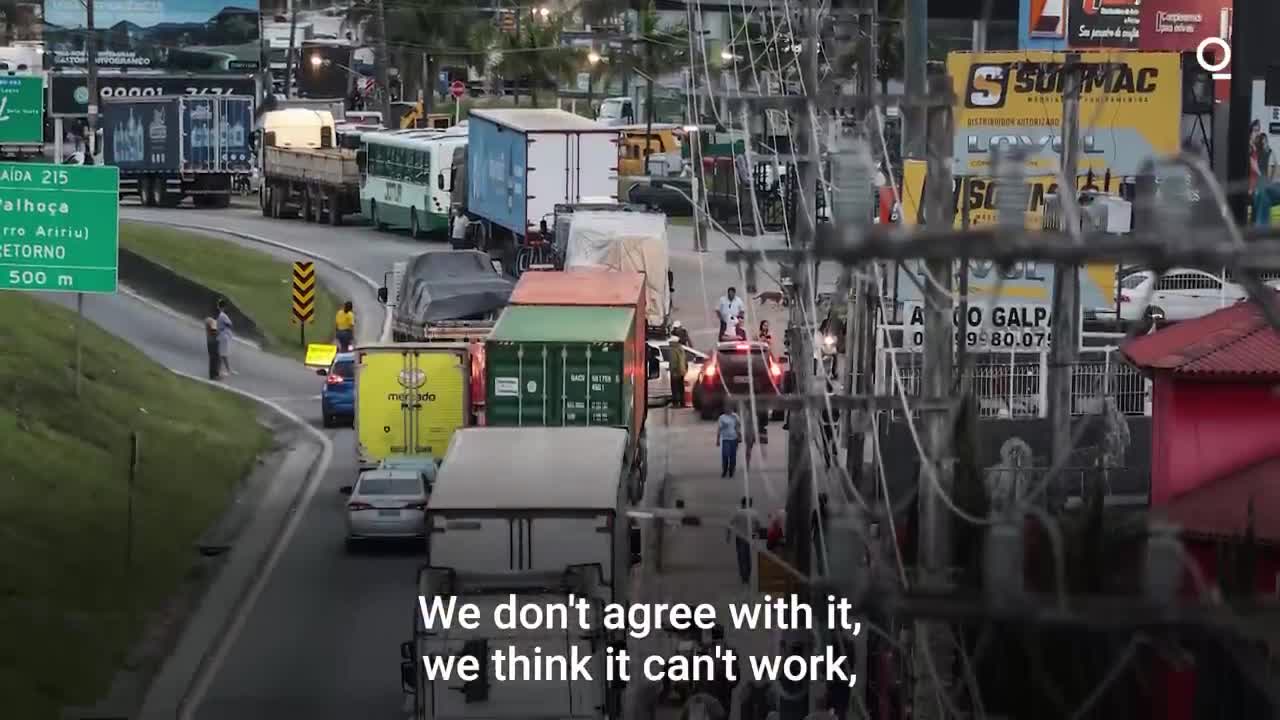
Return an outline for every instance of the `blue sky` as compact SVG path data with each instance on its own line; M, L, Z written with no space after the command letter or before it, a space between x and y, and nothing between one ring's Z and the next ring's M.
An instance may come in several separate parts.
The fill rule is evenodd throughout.
M123 20L128 20L142 27L150 27L160 23L174 23L205 22L226 7L258 7L256 0L95 0L95 25L103 28L112 26ZM45 0L44 18L47 23L65 27L85 27L85 10L81 0Z

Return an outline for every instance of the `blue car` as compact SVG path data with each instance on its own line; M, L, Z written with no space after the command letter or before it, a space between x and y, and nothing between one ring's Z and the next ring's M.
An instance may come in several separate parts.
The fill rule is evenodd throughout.
M355 358L353 353L338 353L328 370L318 370L317 374L326 376L321 398L323 426L327 428L334 427L342 423L351 424L354 419L354 400L355 396L354 367Z

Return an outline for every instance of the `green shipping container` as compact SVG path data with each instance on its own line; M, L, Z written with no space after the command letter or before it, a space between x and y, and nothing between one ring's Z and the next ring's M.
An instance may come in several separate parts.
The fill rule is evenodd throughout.
M627 428L635 444L637 429L633 427L637 392L644 387L641 377L644 356L635 347L635 309L620 307L514 306L507 307L486 342L487 425L499 426L607 426Z

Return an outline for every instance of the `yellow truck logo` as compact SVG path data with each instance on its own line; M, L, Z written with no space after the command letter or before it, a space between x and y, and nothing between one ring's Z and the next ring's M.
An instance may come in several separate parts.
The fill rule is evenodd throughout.
M429 453L439 458L446 450L454 432L465 425L469 410L470 377L467 351L448 347L408 350L404 346L389 345L381 347L361 348L358 355L355 380L357 454L362 465L375 464L392 453Z

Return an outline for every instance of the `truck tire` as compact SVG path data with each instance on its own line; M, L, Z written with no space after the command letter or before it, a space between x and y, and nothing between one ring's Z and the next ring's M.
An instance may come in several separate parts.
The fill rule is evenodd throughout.
M157 183L158 205L165 208L174 208L178 206L184 197L181 193L169 193L162 178Z
M281 190L280 185L272 188L271 197L272 202L271 217L279 219L284 217L284 194Z
M339 197L337 191L332 191L328 193L328 208L329 224L336 227L342 225L342 215L339 203Z
M376 229L380 231L385 231L388 226L384 223L379 221L376 202L371 200L370 203L370 217Z
M315 216L313 212L313 208L314 202L312 189L309 187L304 189L304 194L302 206L302 217L305 222L313 222Z
M416 208L410 208L410 234L411 238L416 240L420 238L421 234L418 219Z
M231 203L231 196L229 193L225 195L216 195L211 197L210 202L210 207L217 209L224 209L230 207Z
M271 208L270 185L264 182L259 189L259 199L262 217L271 217Z
M326 220L326 211L327 193L317 187L314 196L314 221L318 224L323 224Z
M151 180L147 177L143 177L138 180L138 192L141 204L145 207L153 207L153 199L151 195Z

